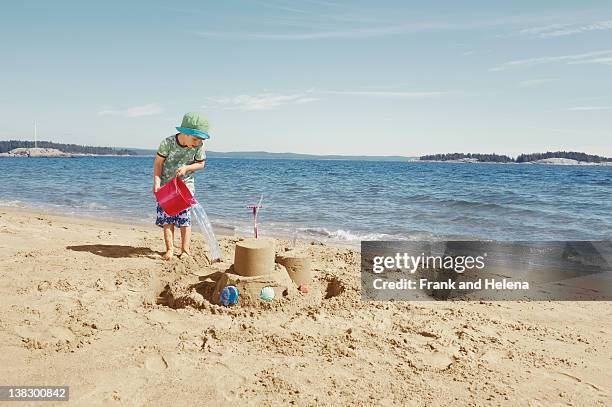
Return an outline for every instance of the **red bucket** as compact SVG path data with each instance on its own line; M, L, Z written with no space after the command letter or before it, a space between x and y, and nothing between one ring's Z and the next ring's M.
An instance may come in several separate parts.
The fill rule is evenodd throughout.
M169 216L173 216L197 203L197 202L193 197L190 191L185 184L180 178L174 177L157 191L155 195L159 204L162 208Z

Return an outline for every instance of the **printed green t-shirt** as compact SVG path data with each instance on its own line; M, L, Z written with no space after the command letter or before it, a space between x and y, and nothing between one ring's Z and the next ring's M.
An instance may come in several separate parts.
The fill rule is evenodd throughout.
M160 143L157 154L165 159L162 170L161 181L162 186L175 176L178 168L182 166L204 161L206 157L203 144L193 148L181 145L178 140L178 135L173 135L166 138ZM181 178L192 193L193 194L195 190L193 172L187 172L187 174Z

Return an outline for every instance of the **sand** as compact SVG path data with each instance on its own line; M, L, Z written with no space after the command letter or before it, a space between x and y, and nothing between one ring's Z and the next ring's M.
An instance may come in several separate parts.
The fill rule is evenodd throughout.
M351 249L298 241L298 249L311 257L314 280L310 292L266 303L226 308L206 301L207 278L230 268L236 236L220 239L225 262L210 265L201 237L194 236L192 259L161 261L162 244L161 231L153 226L114 224L93 219L69 217L12 208L0 208L0 309L0 375L3 385L70 385L70 405L216 405L228 401L243 405L610 405L612 376L610 342L612 305L608 302L432 302L378 303L361 301L359 291L359 253ZM289 248L289 241L276 240L277 253Z

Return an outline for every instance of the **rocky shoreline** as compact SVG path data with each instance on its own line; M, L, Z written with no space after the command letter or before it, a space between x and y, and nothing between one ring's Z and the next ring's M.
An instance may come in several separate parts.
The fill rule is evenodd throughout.
M55 158L56 157L69 158L73 157L73 154L66 153L60 150L52 148L17 148L5 153L0 153L0 157L51 157Z
M42 158L63 158L86 157L95 157L99 156L112 157L132 157L135 155L123 154L96 154L74 153L67 153L58 149L50 148L17 148L4 153L0 153L0 158Z

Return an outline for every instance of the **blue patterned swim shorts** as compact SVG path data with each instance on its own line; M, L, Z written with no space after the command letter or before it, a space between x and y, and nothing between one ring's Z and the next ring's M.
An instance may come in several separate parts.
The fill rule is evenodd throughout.
M179 227L192 225L191 220L191 208L182 211L174 216L170 216L163 210L159 204L157 204L156 214L157 213L155 224L161 226L168 224L172 224Z

